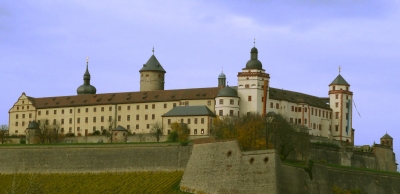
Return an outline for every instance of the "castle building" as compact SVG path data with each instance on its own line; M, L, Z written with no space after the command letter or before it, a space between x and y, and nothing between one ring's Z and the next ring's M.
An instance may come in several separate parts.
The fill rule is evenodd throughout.
M9 111L9 126L10 134L24 135L30 121L44 119L48 122L60 124L60 133L73 133L78 136L84 136L96 131L120 126L133 133L149 133L152 124L159 122L163 124L165 135L170 129L170 122L187 123L190 129L190 135L209 135L212 122L215 116L238 116L252 112L257 112L264 115L270 112L283 115L291 122L308 127L310 135L328 137L341 141L354 142L354 131L352 127L352 102L353 94L350 90L350 84L339 74L329 85L328 96L321 97L270 87L269 83L270 78L258 57L258 49L254 46L250 53L250 59L245 66L237 76L238 86L230 86L226 84L226 75L222 72L218 77L218 84L214 87L171 90L164 90L165 76L166 72L154 55L154 48L152 55L139 71L140 83L140 91L130 92L96 94L96 88L90 84L89 65L87 61L84 77L84 84L78 87L76 95L38 98L27 96L24 92Z

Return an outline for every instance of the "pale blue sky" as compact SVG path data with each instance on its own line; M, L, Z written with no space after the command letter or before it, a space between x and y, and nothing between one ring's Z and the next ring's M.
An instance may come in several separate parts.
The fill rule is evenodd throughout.
M323 97L328 95L328 86L338 73L338 65L342 67L342 75L351 85L351 89L354 93L354 100L361 115L353 114L353 126L356 130L356 145L372 144L387 132L394 138L395 150L400 150L399 116L400 82L399 75L400 51L400 3L396 1L318 1L314 0L294 1L143 1L109 1L95 0L46 1L42 0L30 1L0 1L0 77L2 94L0 98L0 124L8 124L8 111L23 91L33 97L75 95L77 87L83 83L86 56L90 57L89 67L92 78L91 82L97 89L98 93L139 91L139 70L152 54L151 49L155 46L155 54L166 71L166 89L208 87L217 86L217 77L223 67L230 85L237 85L236 75L246 64L255 37L259 55L264 69L271 75L271 86Z

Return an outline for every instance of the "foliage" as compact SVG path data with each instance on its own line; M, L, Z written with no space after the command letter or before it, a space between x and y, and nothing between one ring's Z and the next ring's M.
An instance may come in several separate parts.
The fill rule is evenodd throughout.
M168 142L174 142L178 141L178 132L177 131L173 131L169 133L168 136Z
M212 127L213 135L218 139L229 139L236 138L241 146L243 150L266 149L273 148L277 150L282 160L285 160L291 152L295 150L303 156L307 157L309 150L309 140L308 129L304 126L293 124L288 122L287 119L280 115L275 115L272 117L264 117L257 113L250 113L239 117L222 117L224 118L217 117L214 121Z
M163 134L164 128L161 122L157 122L152 124L151 125L150 133L154 136L156 137L157 141L158 142L159 142L160 136Z
M118 172L96 173L57 173L35 174L18 173L14 174L0 174L0 193L61 193L59 194L68 193L122 193L174 193L179 194L184 192L180 191L178 187L180 181L183 175L183 171L176 171L170 172L160 171L158 172Z
M311 144L315 145L328 147L339 148L340 146L336 144L332 143L324 142L315 142Z
M6 125L1 125L0 128L0 143L3 144L6 142L9 134L8 131L9 133L8 126Z
M187 124L175 122L170 125L171 127L172 132L170 134L174 132L178 133L177 134L177 140L181 142L187 141L188 139L189 134L190 130L187 125Z
M37 134L34 135L36 136L31 138L33 138L33 143L57 143L62 142L62 140L64 136L58 132L60 132L60 123L58 122L52 123L54 124L49 124L49 123L48 119L40 119L38 122L39 126L39 130Z
M67 133L66 132L65 137L74 137L76 135L73 133Z
M93 132L92 135L95 136L100 135L101 134L99 130L97 130Z

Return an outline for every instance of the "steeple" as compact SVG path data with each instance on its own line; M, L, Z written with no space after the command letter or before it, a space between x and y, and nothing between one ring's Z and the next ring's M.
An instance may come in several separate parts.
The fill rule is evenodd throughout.
M246 64L246 68L244 69L257 69L261 70L262 68L262 64L258 59L258 50L255 46L255 38L254 40L254 46L251 50L250 55L250 59Z
M88 68L88 63L89 57L87 57L86 60L86 70L83 77L84 82L83 85L79 86L77 89L77 93L78 95L87 94L96 94L96 88L94 86L90 85L90 81L91 77Z

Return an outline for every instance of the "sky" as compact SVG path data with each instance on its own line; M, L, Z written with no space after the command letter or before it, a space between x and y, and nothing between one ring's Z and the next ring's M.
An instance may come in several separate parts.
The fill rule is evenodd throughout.
M89 59L89 69L91 76L91 84L97 88L97 93L139 91L139 70L152 54L152 47L156 56L166 71L165 89L212 87L217 86L217 78L222 69L227 77L228 85L236 86L238 73L250 58L250 50L255 44L259 52L259 59L267 73L271 75L270 86L322 97L328 97L328 86L338 74L338 68L341 67L341 74L351 86L350 90L354 92L353 123L356 145L370 145L378 141L386 132L393 137L398 161L400 154L399 114L397 112L400 108L396 100L400 99L400 65L400 5L399 1L323 0L312 0L290 1L286 0L222 1L204 1L200 0L186 1L154 1L150 0L140 1L73 0L65 1L38 0L34 1L21 0L17 1L0 1L0 107L0 124L8 124L8 111L23 92L32 97L41 97L75 95L77 87L82 84L87 55Z

